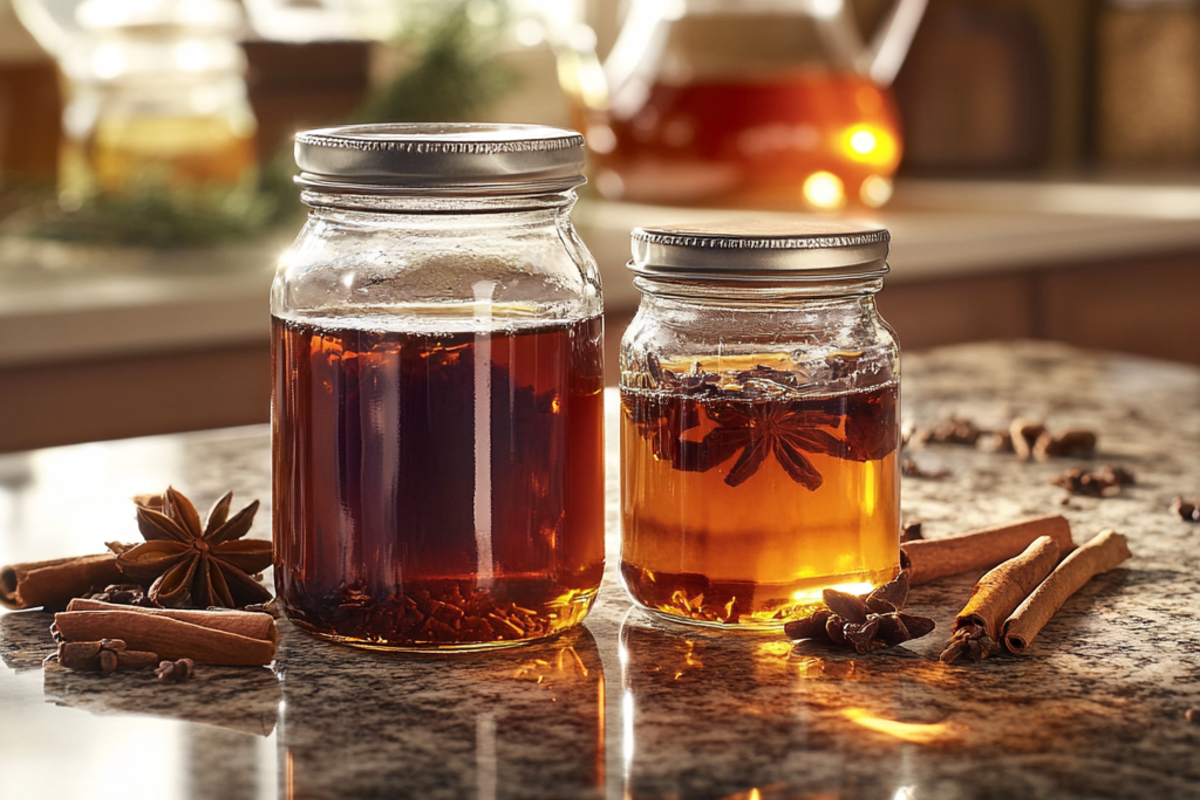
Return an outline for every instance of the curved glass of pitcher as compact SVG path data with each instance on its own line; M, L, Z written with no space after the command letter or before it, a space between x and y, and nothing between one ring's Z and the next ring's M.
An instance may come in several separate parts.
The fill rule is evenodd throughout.
M588 38L577 29L562 37L560 76L591 150L595 187L608 199L684 205L747 205L833 210L849 205L877 207L888 201L902 146L897 114L888 88L903 59L924 10L926 0L896 0L871 44L864 43L843 0L633 0L618 38L603 65L587 50Z

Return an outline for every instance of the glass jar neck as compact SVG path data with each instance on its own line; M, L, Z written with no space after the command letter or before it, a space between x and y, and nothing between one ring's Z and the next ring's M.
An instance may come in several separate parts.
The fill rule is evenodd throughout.
M399 193L356 193L321 190L309 187L302 190L301 200L313 210L353 211L386 214L508 214L518 212L545 212L555 216L566 215L578 199L574 189L532 194L472 193L455 194L432 191Z
M679 307L700 305L742 308L779 309L817 301L832 304L843 301L848 305L858 306L865 300L873 305L875 295L883 286L883 276L844 278L801 276L783 276L760 280L746 278L698 280L693 276L675 279L659 276L636 275L633 282L643 295L643 302Z

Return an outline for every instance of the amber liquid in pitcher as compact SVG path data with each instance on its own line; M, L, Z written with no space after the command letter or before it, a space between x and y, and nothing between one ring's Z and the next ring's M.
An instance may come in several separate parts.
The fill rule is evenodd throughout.
M277 592L293 622L315 634L352 644L378 648L476 649L549 636L580 622L593 601L603 570L602 321L597 319L509 332L418 333L338 328L273 319L274 403L274 537Z
M608 197L630 201L685 204L763 204L800 207L836 208L845 205L880 206L890 195L890 179L900 160L900 138L897 114L888 91L857 75L809 69L735 81L698 81L682 84L654 83L643 106L628 118L609 118L606 125L589 132L589 143L596 154L598 189Z
M818 397L752 397L699 385L681 393L622 388L623 534L621 573L630 594L644 607L704 625L772 628L819 601L824 587L860 592L893 578L899 567L898 385L891 383L872 390Z

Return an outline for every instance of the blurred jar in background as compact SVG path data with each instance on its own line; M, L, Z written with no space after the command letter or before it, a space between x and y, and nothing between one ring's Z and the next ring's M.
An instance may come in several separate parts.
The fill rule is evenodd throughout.
M144 179L172 183L237 183L255 164L255 120L247 99L244 56L236 40L242 26L242 10L234 0L16 0L15 6L22 21L57 59L69 85L63 120L65 143L60 169L60 191L69 196L97 192L118 192Z
M561 78L597 163L593 169L596 188L609 199L688 205L761 205L833 210L849 205L877 207L888 201L903 147L897 117L889 88L924 11L925 0L898 0L885 17L873 42L865 45L843 0L633 0L617 40L602 66L586 53L587 39L574 29L563 36Z

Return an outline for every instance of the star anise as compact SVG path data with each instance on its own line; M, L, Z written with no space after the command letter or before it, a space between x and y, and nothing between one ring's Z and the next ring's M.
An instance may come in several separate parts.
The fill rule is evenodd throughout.
M900 571L896 578L865 595L855 595L827 588L823 594L826 607L818 609L806 617L788 622L784 629L787 636L794 641L814 640L821 643L851 647L861 654L866 654L876 649L895 646L905 641L922 637L935 629L935 620L901 611L909 590L909 572L907 568Z
M206 608L212 606L235 608L268 601L272 596L254 577L272 563L272 544L265 540L240 540L249 531L260 502L256 501L229 518L232 493L228 493L215 504L203 526L198 513L191 501L173 488L168 488L159 505L144 498L138 498L137 515L139 529L146 541L117 555L118 567L133 580L149 587L147 597L166 607Z
M676 468L694 471L706 471L724 462L741 449L740 455L723 481L731 487L737 487L755 473L772 453L791 479L812 491L822 486L823 479L804 452L837 454L846 449L844 443L822 427L836 427L840 417L818 410L799 410L789 402L768 401L764 402L735 402L715 403L708 406L708 414L718 425L698 443L681 442L681 458Z

